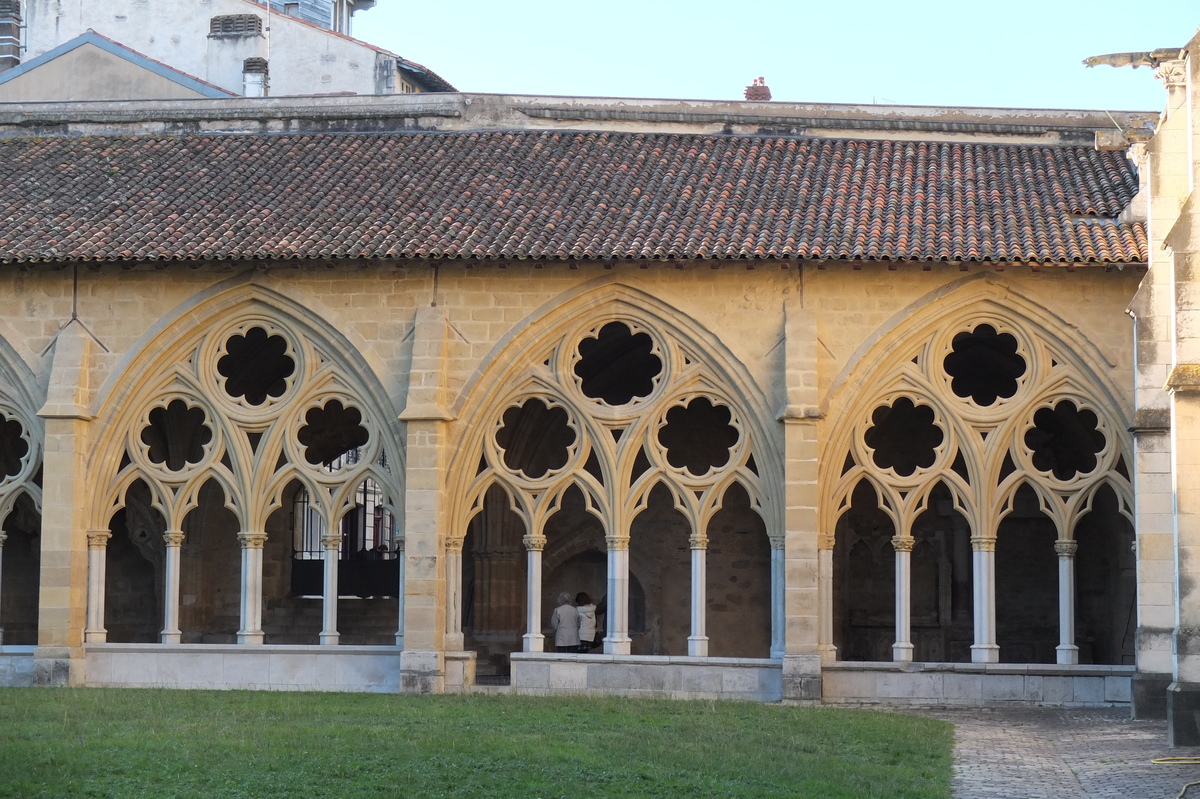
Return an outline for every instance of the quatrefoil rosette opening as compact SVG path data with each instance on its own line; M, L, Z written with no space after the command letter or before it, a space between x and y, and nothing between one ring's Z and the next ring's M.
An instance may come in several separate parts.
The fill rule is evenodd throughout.
M136 430L132 450L138 452L147 467L163 476L174 480L183 479L205 465L216 448L213 426L205 409L181 397L163 400L151 407Z
M23 425L14 417L0 411L0 483L15 480L26 470L32 447Z
M1110 437L1096 412L1075 399L1061 398L1039 406L1026 421L1020 437L1019 458L1026 468L1063 483L1085 479L1101 470L1101 460L1109 450Z
M260 412L282 401L295 384L299 371L298 356L293 342L279 331L264 323L253 323L244 325L223 337L219 350L215 355L214 375L219 387L218 397L247 411Z
M493 437L498 463L507 472L526 481L538 482L550 479L563 472L579 457L581 437L566 408L548 398L535 396L519 400L509 405L498 419Z
M932 406L902 395L876 405L871 413L869 426L864 430L861 441L867 458L877 468L890 471L901 478L909 478L935 468L948 448L944 424Z

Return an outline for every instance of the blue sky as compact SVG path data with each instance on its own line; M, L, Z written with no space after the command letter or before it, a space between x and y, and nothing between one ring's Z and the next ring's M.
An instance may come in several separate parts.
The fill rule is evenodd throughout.
M1198 0L1004 0L998 3L973 1L771 0L740 4L710 0L455 0L449 3L378 0L377 8L355 15L353 34L432 68L464 92L737 100L754 77L764 76L777 101L1130 110L1158 110L1164 101L1161 87L1148 68L1083 67L1081 59L1096 54L1182 46L1195 34L1200 21Z

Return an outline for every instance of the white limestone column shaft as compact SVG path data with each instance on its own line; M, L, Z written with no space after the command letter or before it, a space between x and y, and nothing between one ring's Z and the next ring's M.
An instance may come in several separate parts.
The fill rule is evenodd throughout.
M607 583L607 633L604 644L604 654L628 655L631 651L631 639L628 633L628 612L629 606L628 593L629 539L607 535L608 578Z
M322 629L319 637L320 645L337 645L339 640L337 612L338 608L339 585L338 572L341 538L338 524L326 528L326 534L322 536L323 556Z
M1056 660L1059 665L1074 665L1079 663L1078 647L1075 642L1075 557L1078 547L1077 542L1072 540L1057 540L1055 544L1055 551L1058 556L1059 586L1059 611L1060 643L1056 648Z
M837 652L834 642L833 611L833 553L835 538L834 534L823 534L818 537L818 578L820 610L818 649L822 663L836 662Z
M462 629L462 557L463 539L452 539L445 542L445 577L447 604L445 638L445 651L462 651L465 644Z
M527 631L523 637L523 652L544 652L544 636L542 632L541 606L542 584L542 555L546 540L543 536L525 536L523 540L527 550L527 595L526 602L527 612L526 627Z
M3 530L0 530L0 599L3 595L2 575L3 569L3 546L7 537ZM3 635L4 631L2 625L0 625L0 646L3 646ZM2 614L2 606L0 606L0 614Z
M999 648L996 641L995 574L995 538L971 536L974 595L974 638L975 642L972 646L972 662L985 663L999 662Z
M402 649L404 647L405 589L406 565L405 539L394 539L394 557L398 559L398 586L397 590L398 610L398 617L396 637L396 645Z
M770 657L776 659L783 658L786 653L786 585L785 576L786 552L783 539L771 541L771 634Z
M111 537L111 532L106 529L88 530L88 586L87 623L84 639L86 643L104 643L106 639L106 630L104 626L106 569L106 550L108 541Z
M263 588L262 584L263 548L267 537L265 532L238 532L238 539L241 545L241 627L237 634L238 644L262 644L264 640L262 621Z
M163 539L165 544L164 573L164 599L163 628L160 635L161 642L165 644L177 644L181 642L181 631L179 627L180 593L180 572L181 546L184 539L184 532L177 530L164 532Z
M911 555L915 540L910 536L895 536L891 540L894 550L895 582L895 642L893 646L893 660L897 662L907 662L913 659L914 646L911 640Z
M708 657L708 638L706 634L706 607L707 603L706 580L706 552L707 540L705 536L697 535L692 538L691 543L691 634L688 640L688 654L692 657Z

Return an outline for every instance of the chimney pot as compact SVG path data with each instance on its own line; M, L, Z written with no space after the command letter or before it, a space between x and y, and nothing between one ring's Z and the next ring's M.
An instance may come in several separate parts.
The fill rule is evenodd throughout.
M773 98L770 89L766 86L764 78L760 76L753 80L750 86L746 87L744 95L745 100L750 101L769 101Z

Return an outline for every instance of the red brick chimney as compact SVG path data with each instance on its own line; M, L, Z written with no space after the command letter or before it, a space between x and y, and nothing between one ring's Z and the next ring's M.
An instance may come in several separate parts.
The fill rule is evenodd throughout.
M745 100L750 101L770 101L772 98L771 91L766 85L763 77L758 77L753 81L751 85L745 88Z

